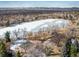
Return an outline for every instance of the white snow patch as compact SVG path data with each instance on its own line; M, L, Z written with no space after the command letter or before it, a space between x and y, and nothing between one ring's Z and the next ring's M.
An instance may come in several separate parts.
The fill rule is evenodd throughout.
M22 40L24 39L20 40L17 40L13 42L15 43L11 45L10 48L12 50L14 50L18 47L24 43L28 42L26 41L28 40Z
M16 45L11 45L10 49L16 51L14 50L22 44L14 44Z
M39 28L48 27L50 25L54 27L59 27L57 28L61 27L65 26L63 27L68 26L69 22L68 20L60 19L44 19L46 20L41 20L30 22L25 22L18 25L12 27L8 27L0 29L0 37L4 37L5 34L8 30L11 34L11 36L14 36L13 32L16 30L17 32L19 28L20 29L27 29L24 31L29 31L27 32L31 31L31 32L39 30Z

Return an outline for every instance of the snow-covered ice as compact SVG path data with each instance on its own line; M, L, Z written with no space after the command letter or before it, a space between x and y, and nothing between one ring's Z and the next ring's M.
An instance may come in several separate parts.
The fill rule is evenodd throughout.
M44 19L46 20L41 20L29 22L25 22L12 27L7 27L0 29L0 37L4 37L5 34L8 30L12 35L15 30L18 31L18 29L27 29L24 31L29 31L27 32L31 31L31 32L39 30L40 28L47 27L50 25L54 27L64 27L68 26L69 22L68 20L60 19Z

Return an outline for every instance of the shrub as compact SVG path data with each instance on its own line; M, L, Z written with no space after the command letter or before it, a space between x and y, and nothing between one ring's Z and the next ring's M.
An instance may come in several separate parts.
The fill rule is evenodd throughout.
M21 57L21 53L19 51L16 53L16 57Z
M4 43L2 42L4 41L0 41L0 55L1 57L5 57L6 55L6 48Z

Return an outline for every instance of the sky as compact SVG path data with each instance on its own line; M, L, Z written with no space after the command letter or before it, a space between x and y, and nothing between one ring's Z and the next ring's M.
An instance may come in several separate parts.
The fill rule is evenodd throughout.
M0 7L65 7L63 8L68 7L79 7L79 1L0 1Z

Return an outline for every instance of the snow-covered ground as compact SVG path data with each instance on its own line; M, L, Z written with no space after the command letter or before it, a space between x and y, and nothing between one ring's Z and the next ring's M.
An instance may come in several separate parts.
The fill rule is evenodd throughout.
M25 22L12 27L8 27L0 29L0 37L4 37L5 34L8 30L10 32L12 36L14 36L13 33L14 31L18 31L19 28L20 30L23 29L24 29L24 30L29 32L29 31L33 32L34 31L38 31L40 28L52 26L54 28L67 27L68 26L70 22L68 20L60 19L44 19L46 20L41 20L30 22Z

